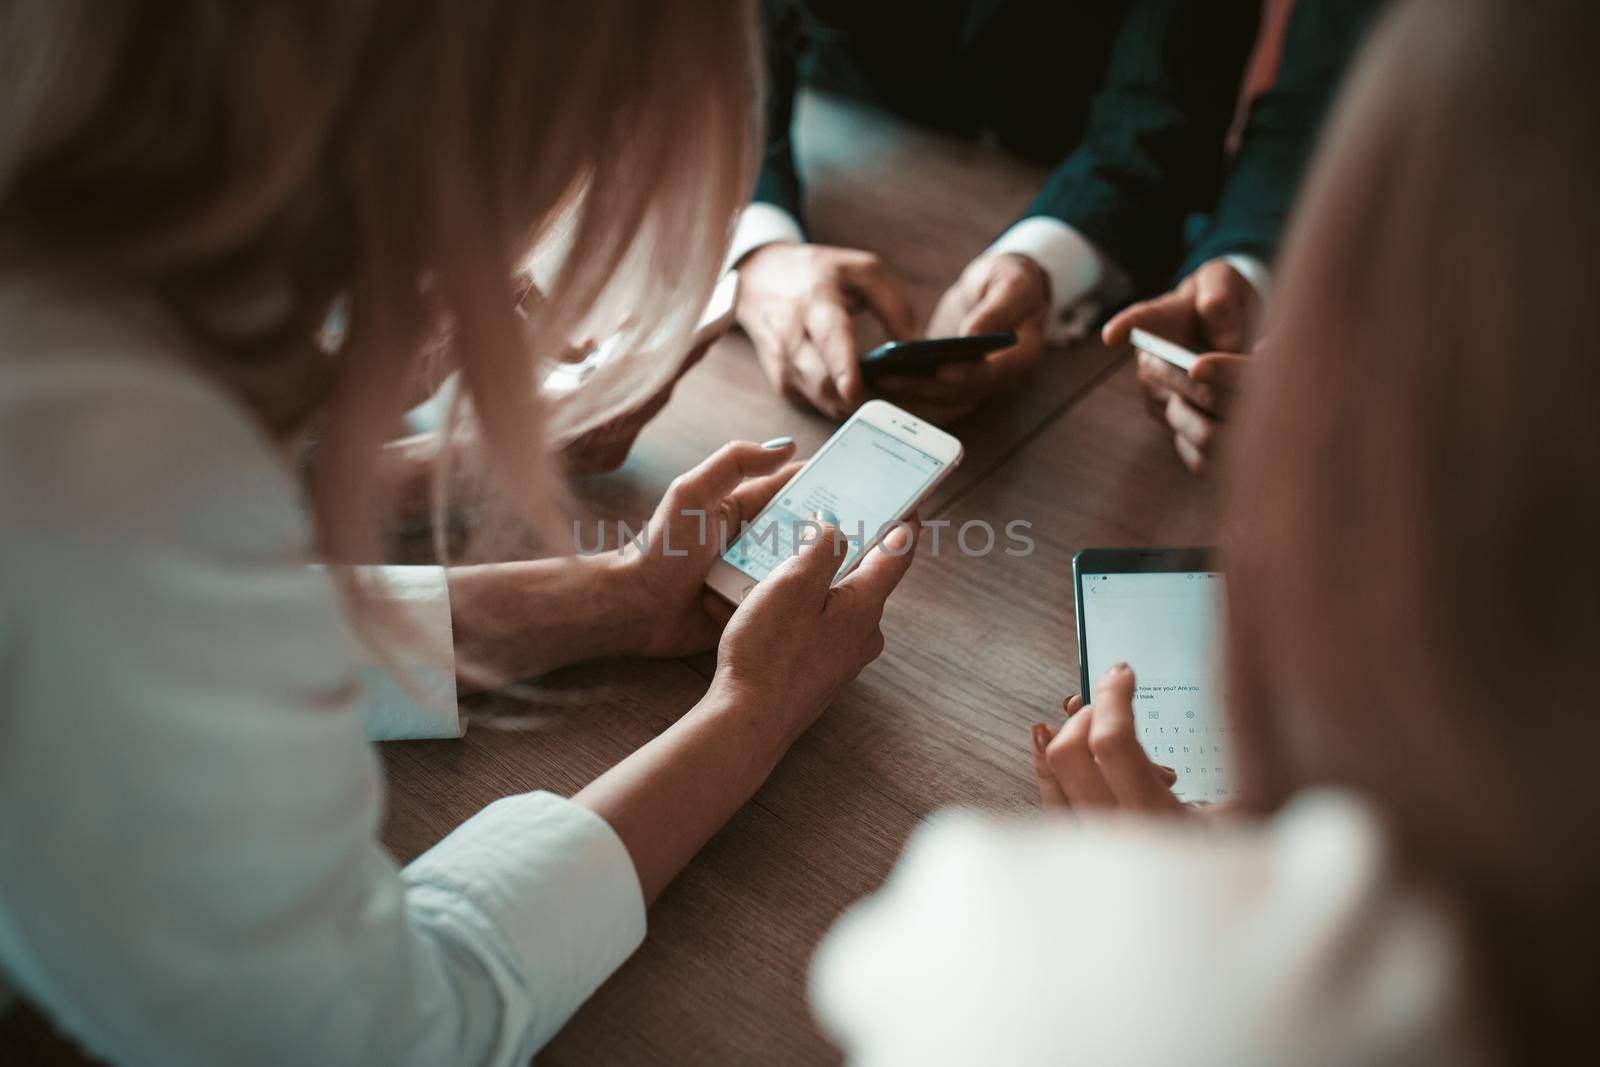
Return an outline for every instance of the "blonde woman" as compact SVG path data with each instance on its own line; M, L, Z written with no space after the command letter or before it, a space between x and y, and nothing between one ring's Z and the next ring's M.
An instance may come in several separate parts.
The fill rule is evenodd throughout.
M645 905L758 785L835 692L880 650L879 612L910 557L880 553L836 590L831 538L804 552L743 605L721 636L716 677L704 699L669 730L569 800L541 793L499 800L403 870L378 845L382 784L361 725L452 700L455 672L515 679L601 653L678 654L717 642L719 625L699 598L712 549L682 535L620 556L374 572L346 566L375 560L379 450L417 389L419 353L444 321L487 460L478 467L530 527L549 531L553 485L535 397L535 356L558 350L585 317L629 308L656 339L686 336L715 279L748 172L752 25L746 3L631 0L204 4L15 0L0 5L0 835L0 985L34 1004L95 1056L126 1063L523 1063L643 938ZM792 446L733 443L673 484L660 516L700 510L731 526L772 493ZM561 220L571 248L528 323L512 313L513 268ZM322 427L304 512L289 457L309 421ZM313 338L341 299L349 333L331 356Z
M1182 810L1134 738L1132 696L1139 663L1112 669L1066 719L1036 726L1036 768L1046 800L1078 815L1007 829L956 815L917 834L886 890L842 921L819 952L812 978L819 1014L857 1063L1525 1064L1592 1061L1593 1004L1600 995L1600 942L1592 916L1600 891L1600 799L1592 782L1600 729L1593 692L1600 636L1600 437L1594 413L1600 373L1591 326L1599 223L1600 99L1592 90L1600 8L1587 0L1423 0L1403 6L1372 42L1320 156L1283 269L1281 319L1244 409L1232 482L1228 631L1235 732L1248 816L1213 821Z

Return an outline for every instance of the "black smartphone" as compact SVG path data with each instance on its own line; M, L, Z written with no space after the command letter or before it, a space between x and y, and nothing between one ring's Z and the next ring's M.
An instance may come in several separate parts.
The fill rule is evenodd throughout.
M861 364L864 377L870 381L884 375L932 375L939 367L952 363L975 361L990 353L1017 344L1017 334L1008 331L975 335L888 343L881 345L862 357Z
M1112 665L1125 661L1136 675L1133 708L1137 737L1152 760L1178 772L1173 791L1182 801L1221 801L1237 795L1230 751L1219 660L1224 581L1209 547L1173 548L1091 548L1080 551L1073 559L1081 695L1090 702L1095 681Z

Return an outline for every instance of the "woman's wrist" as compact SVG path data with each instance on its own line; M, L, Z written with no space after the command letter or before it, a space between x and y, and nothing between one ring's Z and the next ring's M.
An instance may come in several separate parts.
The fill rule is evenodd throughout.
M707 691L689 714L703 720L729 740L729 752L737 752L749 761L748 770L758 781L765 779L809 724L798 724L773 696L746 685L730 683L719 670Z
M720 716L730 719L747 716L753 719L752 728L760 732L766 744L774 751L774 764L815 721L816 715L806 715L782 694L756 680L735 678L720 664L701 703Z
M793 740L763 705L746 691L714 683L699 703L660 734L580 791L573 799L602 817L622 841L632 859L646 902L652 901L695 852L761 787Z
M637 560L612 549L592 555L574 557L574 564L584 575L582 581L589 592L590 602L585 611L603 621L604 633L597 635L607 655L653 656L652 646L659 625L637 572Z
M586 565L595 569L593 579L597 592L615 618L615 629L609 637L614 653L654 658L678 657L715 646L715 635L696 640L694 632L707 629L696 601L704 573L694 572L693 593L683 591L684 568L692 566L687 559L680 561L685 567L663 568L663 560L634 553L607 552L586 558ZM679 573L663 575L663 569L674 569Z
M454 567L447 571L457 661L479 667L506 678L532 678L572 663L633 652L638 644L638 624L629 606L626 579L612 554Z

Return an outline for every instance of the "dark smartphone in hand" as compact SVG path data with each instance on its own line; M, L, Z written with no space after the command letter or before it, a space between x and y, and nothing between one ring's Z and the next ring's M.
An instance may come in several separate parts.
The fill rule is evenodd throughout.
M864 378L870 382L884 375L910 375L929 376L945 364L976 361L993 352L1017 344L1017 335L1010 331L964 336L885 343L862 357L861 366Z

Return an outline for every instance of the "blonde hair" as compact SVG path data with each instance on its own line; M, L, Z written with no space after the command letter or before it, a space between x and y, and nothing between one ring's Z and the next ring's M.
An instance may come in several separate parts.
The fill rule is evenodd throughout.
M1593 413L1600 377L1593 336L1594 253L1600 242L1600 107L1588 73L1600 38L1600 7L1589 1L1423 0L1401 7L1375 37L1338 111L1286 252L1278 322L1249 397L1231 473L1230 639L1234 707L1251 798L1265 809L1318 782L1353 787L1378 804L1398 835L1402 859L1460 907L1512 1059L1559 1062L1585 1039L1588 1006L1600 992L1600 944L1590 912L1600 891L1600 796L1591 785L1600 729L1593 696L1600 632L1600 426Z
M202 338L206 364L272 432L285 436L315 412L325 421L311 487L320 552L333 563L372 561L377 554L377 456L412 400L424 343L448 325L447 370L458 370L498 487L528 521L544 521L557 483L541 434L535 356L556 352L586 319L627 309L654 341L686 338L713 286L752 167L757 79L754 14L745 0L372 0L368 1L11 0L0 12L0 261L109 281L157 294ZM513 311L512 276L524 257L559 231L567 249L526 322ZM313 341L337 300L347 310L348 333L331 359Z

